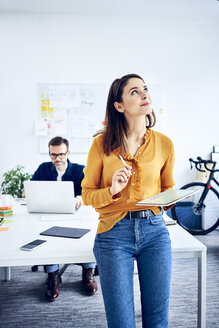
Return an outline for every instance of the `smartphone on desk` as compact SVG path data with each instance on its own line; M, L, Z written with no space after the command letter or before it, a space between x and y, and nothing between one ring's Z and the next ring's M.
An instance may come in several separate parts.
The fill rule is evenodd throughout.
M30 251L31 251L37 248L46 242L46 240L43 240L37 239L27 244L20 247L21 250Z

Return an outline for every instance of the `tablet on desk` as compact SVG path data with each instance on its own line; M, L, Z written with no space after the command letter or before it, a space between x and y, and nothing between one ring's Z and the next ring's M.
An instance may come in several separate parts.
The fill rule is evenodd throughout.
M136 203L136 205L155 206L161 206L161 207L165 206L169 206L176 203L177 202L189 197L194 194L198 192L199 192L199 190L195 190L189 189L191 190L177 189L179 190L171 189L170 189L165 191L148 198L145 199Z
M40 235L52 236L56 237L75 238L80 238L84 235L90 231L90 229L75 228L56 226L54 226L40 233Z

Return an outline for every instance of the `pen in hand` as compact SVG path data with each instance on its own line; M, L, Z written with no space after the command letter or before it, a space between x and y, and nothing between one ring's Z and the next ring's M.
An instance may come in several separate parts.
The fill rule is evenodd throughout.
M109 189L110 194L113 196L119 193L123 189L125 188L128 182L129 178L132 173L132 167L127 164L126 163L120 154L119 157L122 162L124 166L115 172L112 178L112 184L110 188Z
M126 166L128 165L124 160L122 156L120 154L119 156L123 164ZM132 171L132 168L131 169ZM131 174L131 171L130 172Z
M122 156L120 154L119 156L121 160L124 165L127 165L124 160Z

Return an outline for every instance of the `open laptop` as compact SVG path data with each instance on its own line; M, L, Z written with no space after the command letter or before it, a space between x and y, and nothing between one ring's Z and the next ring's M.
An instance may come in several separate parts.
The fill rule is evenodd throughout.
M58 213L67 214L75 212L74 191L74 185L72 181L24 181L24 188L26 199L28 212L33 213Z

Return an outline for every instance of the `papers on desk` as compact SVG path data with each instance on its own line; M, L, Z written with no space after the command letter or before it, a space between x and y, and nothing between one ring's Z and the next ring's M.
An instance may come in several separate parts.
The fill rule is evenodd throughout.
M41 217L41 221L58 221L75 220L80 220L80 218L77 214L77 213L73 214L50 214L42 215Z
M42 212L41 217L41 221L56 221L75 220L82 220L91 218L95 212L92 206L86 206L84 205L78 209L75 213L71 214L47 214L49 213L43 214ZM95 216L98 216L96 213Z
M14 198L14 200L17 204L22 205L26 205L26 199L24 198Z
M168 216L164 211L163 216L163 218L165 222L166 225L173 225L177 223L177 221Z

